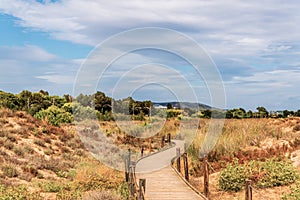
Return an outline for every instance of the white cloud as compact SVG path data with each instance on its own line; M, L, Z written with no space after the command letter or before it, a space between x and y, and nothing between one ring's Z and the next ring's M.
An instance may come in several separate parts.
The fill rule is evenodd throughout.
M232 0L226 1L203 1L190 0L183 2L179 0L159 1L113 1L74 0L70 1L64 0L53 3L49 3L41 4L32 0L31 1L17 0L2 0L0 4L0 9L4 12L12 15L20 19L19 24L26 27L44 31L49 33L55 38L80 43L94 45L103 40L103 37L134 27L149 26L178 27L179 31L182 31L192 35L194 34L200 38L206 39L212 37L219 41L234 45L241 43L253 45L258 45L257 48L261 48L262 41L284 40L294 38L299 39L298 26L295 26L299 19L298 8L300 3L296 2L283 3L279 0L275 1L251 1L251 2Z
M72 93L72 85L76 75L76 72L79 66L79 60L67 60L54 55L39 47L28 45L23 46L0 46L0 77L1 89L8 88L13 92L18 92L25 89L30 90L35 90L51 88L51 90L60 93ZM67 86L62 87L62 84ZM62 91L67 89L69 91ZM48 85L51 84L52 88Z
M300 1L290 1L284 2L280 0L266 1L252 0L254 1L230 0L226 1L218 0L209 1L203 0L189 0L185 1L177 0L159 1L121 0L117 1L93 0L63 0L52 3L48 1L42 4L32 0L0 0L0 12L15 16L17 24L30 30L46 32L55 39L94 46L108 37L112 35L131 28L150 26L156 26L170 28L180 31L190 36L200 43L210 53L225 77L228 94L232 106L237 105L242 102L247 102L254 105L260 104L260 100L271 106L273 98L279 98L278 104L288 98L294 100L293 95L299 91L298 85L300 74L296 68L299 64L300 40L300 15L299 11ZM67 61L57 57L36 46L28 46L21 47L0 47L0 54L2 69L8 62L11 68L20 69L25 66L44 66L43 70L35 72L34 76L54 83L66 83L72 80L61 78L74 72L74 67L72 72L66 70L71 66L78 66L82 60L75 60ZM147 63L154 59L138 54L123 60L124 67L139 63ZM109 78L122 74L126 68L118 66L105 75ZM161 36L157 40L162 43L175 42L166 36ZM133 44L138 41L124 41L124 43ZM181 44L176 44L178 48L187 48ZM111 49L112 54L121 49ZM199 52L193 52L195 57ZM48 75L44 72L54 72ZM269 95L266 99L265 93ZM244 98L239 96L244 94Z
M49 61L57 58L57 56L52 54L37 46L31 45L26 45L24 46L1 46L0 49L0 59L13 60L33 61L38 62L38 61L43 62Z
M43 79L48 81L49 82L61 85L62 84L69 84L69 85L73 84L75 77L73 76L61 75L53 74L51 75L46 75L36 76L35 78Z
M260 105L266 106L271 109L297 109L298 102L292 102L288 100L298 95L300 78L300 69L293 70L278 70L259 72L249 76L238 77L234 77L231 81L224 82L226 88L228 101L231 102L229 106L232 106L236 104L242 105L246 105L246 107L253 109Z

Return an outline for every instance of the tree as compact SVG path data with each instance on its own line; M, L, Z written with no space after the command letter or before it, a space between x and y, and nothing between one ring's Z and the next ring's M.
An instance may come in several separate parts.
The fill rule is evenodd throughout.
M77 100L75 101L79 103L83 106L85 107L87 106L91 106L89 107L93 106L93 96L89 95L79 94L81 95L77 96L75 100Z
M94 96L94 103L95 109L102 113L103 115L106 112L110 112L111 110L111 104L112 100L111 98L106 96L103 92L97 91L95 95Z
M41 90L38 92L46 96L49 96L49 92L47 91Z
M208 109L204 110L202 113L204 118L211 118L212 111Z
M253 117L253 113L250 109L246 114L247 119L248 118L252 118Z
M18 99L14 94L8 93L1 91L0 92L0 107L3 107L8 108L14 110L18 110L20 106Z
M258 111L260 117L268 117L268 112L265 107L264 107L261 106L256 108Z
M171 103L168 103L167 105L167 109L173 109L173 107Z
M283 112L283 116L284 118L289 117L289 116L294 114L294 112L293 111L285 110Z
M298 110L295 112L295 116L296 116L300 117L300 110Z

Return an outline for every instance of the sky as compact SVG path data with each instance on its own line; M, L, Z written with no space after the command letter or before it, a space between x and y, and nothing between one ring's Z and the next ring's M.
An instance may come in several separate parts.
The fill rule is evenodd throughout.
M284 109L295 110L300 109L300 15L299 11L300 1L292 0L254 0L250 1L228 0L189 0L185 1L177 0L158 1L134 0L129 1L79 0L0 0L0 90L15 93L25 90L38 91L42 89L49 91L51 95L73 94L76 81L80 70L95 48L115 35L133 29L148 27L156 27L174 30L185 35L198 43L212 60L220 74L226 97L226 108L235 108L239 107L254 110L259 106L263 106L270 110L280 110ZM140 81L133 96L139 99L151 99L155 101L176 100L176 94L172 93L172 89L161 85L174 85L175 89L181 91L180 96L185 96L184 80L194 91L197 101L211 105L210 92L205 86L205 80L193 72L193 67L185 60L169 52L149 50L145 49L121 57L114 62L104 76L99 82L96 89L112 95L116 86L131 88L131 83ZM160 77L163 84L141 85L141 81L152 80L150 76ZM110 52L119 51L118 47L114 46ZM163 43L167 40L162 37L157 40ZM192 52L197 56L197 52Z

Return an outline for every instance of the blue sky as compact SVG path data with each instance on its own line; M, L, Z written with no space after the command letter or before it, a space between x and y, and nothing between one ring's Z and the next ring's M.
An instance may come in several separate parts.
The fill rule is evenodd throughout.
M180 32L192 38L200 44L212 58L220 72L226 93L227 108L241 107L254 110L258 106L264 106L269 110L289 109L294 110L300 109L300 26L299 1L293 0L260 0L246 1L230 0L226 1L216 0L209 1L199 0L137 1L69 0L50 1L18 0L0 0L0 90L17 93L25 89L36 91L43 89L51 93L60 95L73 92L73 84L80 66L97 45L113 35L133 28L152 27L159 27L172 29ZM183 61L165 53L155 53L148 51L130 55L123 61L131 65L146 64L150 61L170 66L188 77L197 94L199 101L210 105L209 92L201 87L203 83L194 77L190 67ZM138 98L152 98L156 100L172 100L172 95L163 95L155 89L144 91L141 87L135 95ZM111 79L99 85L99 90L111 93ZM117 80L121 70L115 65L109 73ZM169 83L175 85L181 85L173 79L169 78ZM166 72L165 77L172 76Z

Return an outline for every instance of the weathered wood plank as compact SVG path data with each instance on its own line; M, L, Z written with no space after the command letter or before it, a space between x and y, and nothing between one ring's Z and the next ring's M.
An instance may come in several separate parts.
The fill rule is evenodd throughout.
M137 174L136 172L137 179L146 179L146 187L145 198L148 200L199 200L204 198L199 195L186 184L177 174L172 168L170 164L171 159L176 156L176 148L180 148L183 150L184 146L184 142L177 142L176 146L165 151L146 158L137 163L136 170L137 168ZM160 168L154 168L157 161L159 164ZM163 167L162 163L166 164ZM168 162L165 161L168 160Z

